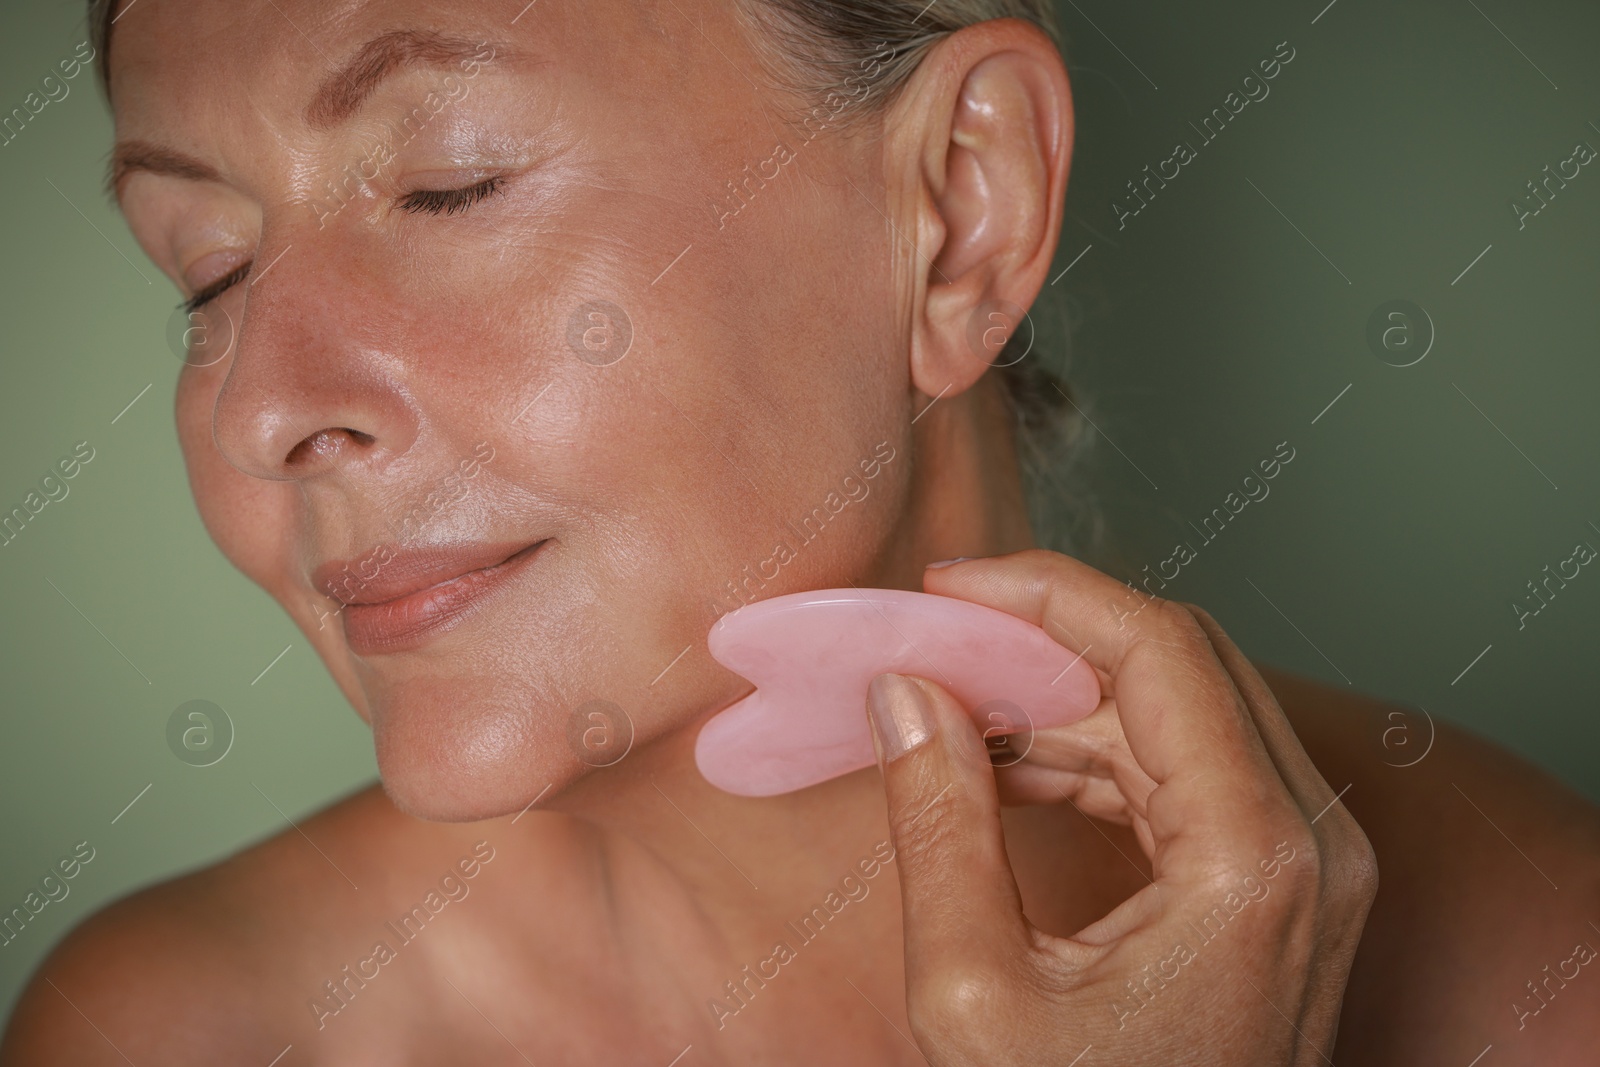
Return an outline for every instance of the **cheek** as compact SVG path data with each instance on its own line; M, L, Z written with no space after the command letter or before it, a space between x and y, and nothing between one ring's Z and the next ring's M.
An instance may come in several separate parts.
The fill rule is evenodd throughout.
M698 244L674 269L689 300L615 282L632 306L633 349L625 360L598 373L569 358L557 384L539 403L546 434L571 446L539 449L563 486L587 492L581 510L596 520L597 544L606 548L588 558L603 587L622 596L615 625L633 642L663 619L638 610L642 600L683 619L668 632L679 633L692 622L697 646L714 618L747 600L861 579L894 524L892 487L901 470L891 464L862 499L851 500L846 478L853 484L878 443L888 439L903 456L905 369L894 360L895 334L884 302L842 295L820 309L814 294L837 288L837 277L855 275L848 253L831 246L793 248L793 212L812 198L798 183L793 189L768 189L770 221L750 216L748 236Z
M326 664L345 695L363 719L369 718L368 704L351 669L336 620L321 614L335 605L312 595L297 576L300 565L295 537L297 491L292 483L263 481L247 475L230 465L217 448L212 435L212 413L230 361L209 368L185 367L179 375L174 407L177 433L196 507L209 535L230 562L277 601L285 609Z
M288 590L284 569L290 550L292 493L287 482L268 482L251 477L232 466L217 448L212 433L212 414L231 359L210 368L185 367L180 375L175 402L176 426L192 492L206 530L231 563L283 603ZM297 618L305 612L285 604Z
M771 218L750 217L755 239L733 259L725 284L744 286L737 298L737 333L727 338L718 375L722 385L721 403L706 412L727 435L729 457L739 469L712 456L708 466L718 473L724 507L706 510L730 533L754 540L743 549L772 549L774 539L790 541L799 556L789 569L795 579L761 595L859 580L891 531L896 493L875 491L894 484L900 471L893 467L867 484L875 492L850 494L878 442L888 440L903 455L908 375L889 292L874 281L888 277L887 262L872 254L882 249L869 239L842 239L840 235L874 233L873 227L795 172L784 199L767 204ZM809 233L798 222L806 215L823 217ZM828 522L820 537L813 527L824 512Z
M212 420L218 394L232 358L215 366L202 368L185 366L180 373L175 398L176 427L192 493L203 522L210 536L231 562L258 583L264 584L277 538L275 531L250 520L259 516L262 483L248 477L230 465L216 447L212 434Z
M886 292L839 285L838 278L888 274L852 260L860 252L836 238L795 240L794 211L817 208L814 192L799 186L769 190L768 216L747 215L744 234L716 241L696 234L699 214L608 214L604 204L570 212L587 226L585 246L614 252L545 268L565 283L556 291L537 277L478 277L470 288L499 313L463 315L436 295L416 318L412 347L452 354L453 375L432 378L424 390L433 424L494 442L495 460L476 478L473 501L492 501L499 521L532 523L518 533L558 539L499 624L406 662L361 669L386 788L406 810L459 819L514 812L542 789L591 772L571 743L571 718L590 701L606 701L625 712L636 749L748 691L747 683L714 664L704 646L715 619L746 602L806 589L872 582L872 564L895 529L907 490L905 372ZM695 237L699 242L658 285L640 264L667 263ZM863 484L862 466L883 441L897 456ZM626 333L627 354L609 363L603 346ZM590 318L582 309L603 300L627 318L622 331L609 308ZM872 232L867 220L843 219L832 233ZM871 490L851 501L846 478ZM819 309L816 292L837 293Z
M770 151L770 129L738 138L727 159L704 159L697 168L644 157L619 172L653 177L626 197L568 190L560 211L563 241L552 243L550 221L518 220L499 255L473 258L497 266L416 320L429 326L460 316L451 337L471 337L475 372L444 392L475 399L447 418L475 420L507 442L508 462L496 472L561 503L573 522L570 547L587 540L583 569L606 594L593 610L617 613L611 624L632 638L657 625L667 611L704 626L737 604L726 591L787 541L798 557L761 596L858 578L885 536L895 465L873 482L867 500L851 502L823 538L805 538L803 520L832 499L849 498L843 485L886 439L903 455L907 373L900 346L882 216L854 190L821 144L807 146L723 231L705 204L752 152ZM539 264L510 279L505 264ZM490 426L484 411L504 412Z

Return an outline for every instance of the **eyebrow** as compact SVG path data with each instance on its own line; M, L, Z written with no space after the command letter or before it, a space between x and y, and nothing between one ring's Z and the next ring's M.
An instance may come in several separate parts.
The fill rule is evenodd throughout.
M317 90L305 112L307 124L324 130L352 117L383 80L406 68L417 66L445 67L465 59L481 57L484 47L489 48L489 57L505 54L503 47L427 31L399 30L383 33L367 42L343 66L328 77Z
M488 59L516 54L501 43L477 42L428 31L396 30L378 35L359 48L346 63L321 83L305 111L305 121L314 128L327 129L351 118L384 80L403 70L417 66L446 67L466 59ZM195 181L222 181L218 169L187 154L149 142L133 140L117 143L110 158L105 181L105 192L115 201L123 181L136 171L163 174ZM488 58L482 56L487 47Z
M116 145L111 156L105 181L105 190L115 201L122 182L132 173L141 171L175 176L195 181L221 181L220 173L212 166L186 154L145 141L133 140L120 142Z

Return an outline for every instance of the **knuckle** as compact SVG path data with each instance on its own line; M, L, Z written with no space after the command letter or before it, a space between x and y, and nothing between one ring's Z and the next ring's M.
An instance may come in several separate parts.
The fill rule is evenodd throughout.
M1185 602L1181 605L1194 621L1198 631L1198 636L1208 659L1220 659L1223 651L1231 642L1220 624L1207 610L1195 604Z
M1219 864L1204 877L1195 888L1203 903L1208 904L1224 902L1229 894L1233 894L1242 882L1240 872L1241 868L1231 864Z
M1267 830L1256 838L1253 847L1257 860L1251 865L1274 884L1274 895L1285 904L1292 900L1304 901L1308 896L1315 897L1319 891L1321 855L1315 836L1306 824L1286 823Z
M938 868L940 858L955 844L961 825L956 808L955 790L946 788L928 801L919 795L899 810L894 827L895 849L902 867Z
M1375 897L1379 882L1379 872L1376 854L1367 836L1353 817L1345 813L1329 830L1327 874L1330 895L1333 899L1342 903L1367 907Z
M1380 874L1376 853L1363 834L1361 838L1361 847L1357 849L1350 865L1350 882L1355 898L1369 908L1376 897L1380 883Z
M1292 855L1292 860L1281 863L1275 878L1286 906L1292 901L1313 902L1317 910L1332 909L1336 912L1355 912L1369 907L1378 887L1378 870L1375 852L1357 822L1341 809L1327 812L1314 828L1308 823L1285 826L1272 836L1278 856Z
M1149 636L1162 642L1185 647L1195 646L1208 640L1199 620L1189 605L1177 601L1159 600L1152 605L1156 609L1145 624Z
M1278 835L1280 844L1292 849L1293 861L1284 864L1282 870L1292 892L1298 894L1316 893L1323 881L1325 856L1316 836L1307 823L1285 831Z
M1186 610L1205 629L1221 629L1212 615L1199 605L1187 602L1178 602L1179 606Z
M1140 616L1132 621L1132 632L1122 657L1122 666L1131 666L1149 657L1157 664L1187 670L1197 678L1205 676L1214 668L1216 659L1208 636L1195 616L1185 605L1174 601L1156 599L1150 602Z
M1022 550L1003 558L1015 561L1028 581L1039 583L1047 594L1047 602L1071 596L1078 585L1074 577L1073 560L1061 553L1039 547Z
M1015 555L1016 559L1026 564L1055 572L1063 572L1069 564L1070 557L1056 551L1036 547L1018 551Z
M959 966L943 968L921 979L908 997L908 1016L914 1031L921 1037L981 1034L993 1027L995 1019L1001 1016L1009 1000L1007 978L1001 971L967 961Z

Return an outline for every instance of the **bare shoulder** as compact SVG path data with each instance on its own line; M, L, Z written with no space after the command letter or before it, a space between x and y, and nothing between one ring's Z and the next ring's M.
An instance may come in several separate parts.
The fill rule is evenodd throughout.
M1347 990L1338 1048L1363 1063L1464 1066L1489 1047L1522 1063L1589 1064L1600 1033L1600 957L1600 808L1513 753L1412 707L1388 703L1262 667L1264 675L1320 771L1364 829L1377 855L1381 883Z
M20 999L0 1051L0 1063L22 1065L123 1063L128 1058L181 1063L265 1050L266 1037L258 1032L249 1001L261 975L257 943L292 895L285 893L286 883L304 875L285 835L279 834L211 866L141 889L101 909L77 926L49 955ZM368 807L359 794L305 822L325 836ZM232 1022L230 1029L179 1024L207 1016Z
M420 936L426 926L452 927L461 935L475 910L457 906L470 894L509 895L512 879L495 879L512 857L576 847L561 844L561 818L534 814L511 832L508 819L469 825L428 824L400 813L376 786L346 798L287 830L204 869L140 890L97 912L74 929L48 957L20 999L0 1048L2 1067L144 1063L271 1062L291 1044L298 1050L283 1063L411 1061L409 1004L434 996L432 968L421 961L450 946L449 932ZM372 961L373 944L381 938L413 964L391 968ZM569 856L535 866L535 870L568 871L582 868ZM363 1011L346 1013L360 998ZM453 906L467 916L444 915ZM515 882L527 889L525 871Z

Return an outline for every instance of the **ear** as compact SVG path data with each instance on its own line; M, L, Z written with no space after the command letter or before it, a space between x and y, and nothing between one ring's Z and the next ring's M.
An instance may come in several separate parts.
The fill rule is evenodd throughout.
M1073 121L1068 77L1056 46L1040 28L1019 19L1000 19L964 28L933 47L897 100L885 126L890 183L899 185L914 216L917 247L908 264L915 285L911 327L911 381L926 396L958 393L972 386L992 364L1022 320L1044 283L1056 249L1072 149Z

